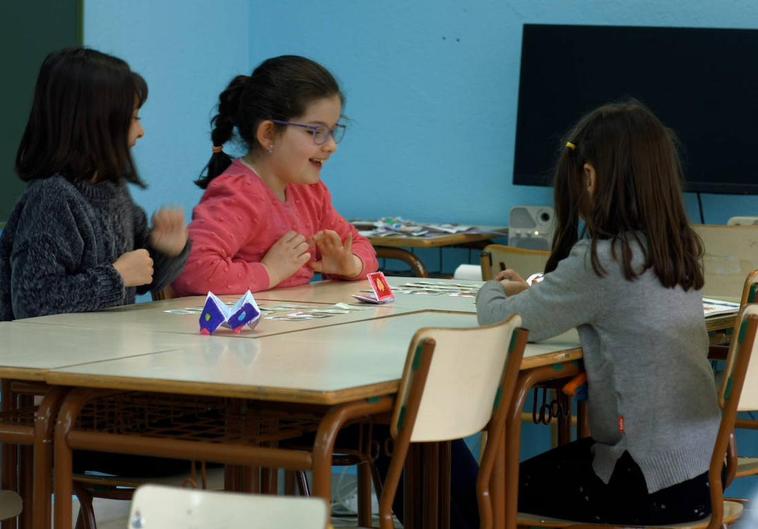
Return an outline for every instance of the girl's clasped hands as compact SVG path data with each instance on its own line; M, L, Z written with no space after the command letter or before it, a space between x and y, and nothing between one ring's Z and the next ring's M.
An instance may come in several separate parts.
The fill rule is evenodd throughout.
M343 242L334 230L323 230L318 232L310 239L294 231L289 231L274 244L262 259L271 279L271 285L275 285L292 275L303 266L307 264L316 272L350 278L358 276L362 270L362 264L359 258L352 253L352 240L350 236ZM316 255L320 256L319 260L314 259Z

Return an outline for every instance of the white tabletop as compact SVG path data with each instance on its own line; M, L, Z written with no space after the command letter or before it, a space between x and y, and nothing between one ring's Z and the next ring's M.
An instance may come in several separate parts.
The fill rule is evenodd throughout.
M192 344L152 354L79 365L52 370L47 378L50 383L91 387L157 391L329 404L396 392L412 336L420 327L476 327L475 315L427 311L394 316L247 340L224 339L213 341L201 336ZM474 350L462 354L476 354Z
M119 308L95 313L57 315L0 323L0 378L44 379L53 384L239 397L296 402L332 403L396 392L410 341L416 329L429 326L473 327L477 325L473 297L397 293L395 302L384 305L361 304L349 313L308 320L261 320L256 328L236 334L224 329L211 337L199 335L197 309L203 305L204 297L183 298ZM351 295L367 287L367 282L334 281L260 293L257 297L262 308L291 303L320 307L342 302L355 303ZM581 357L576 331L542 343L528 345L522 369ZM394 288L418 279L414 278L389 278ZM443 284L482 284L478 282L428 280ZM196 312L182 314L188 308Z

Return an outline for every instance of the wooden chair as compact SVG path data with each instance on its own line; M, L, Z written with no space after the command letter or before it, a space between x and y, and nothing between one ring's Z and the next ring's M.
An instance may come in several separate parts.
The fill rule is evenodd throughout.
M758 225L758 216L736 216L729 219L728 218L727 225Z
M549 251L527 249L499 244L489 244L483 250L481 255L482 275L482 279L487 280L494 279L498 272L509 268L514 270L525 279L531 274L543 272L550 253Z
M480 431L486 427L493 447L502 440L505 421L527 339L527 331L518 328L521 323L520 317L512 316L508 321L489 326L474 328L423 328L416 332L409 347L402 379L390 425L390 432L394 440L394 449L379 503L380 529L394 528L392 505L411 443L441 442L464 438ZM477 489L482 520L492 521L489 489L496 453L493 448L483 460L479 475ZM427 527L439 527L438 520L427 520ZM438 510L431 507L428 511L433 515Z
M636 525L628 527L638 528L643 527L690 529L720 529L736 521L742 514L742 504L724 499L723 492L734 473L736 459L729 449L730 439L733 433L738 411L758 410L758 341L756 337L758 329L758 305L754 304L745 307L735 327L735 339L730 347L723 382L718 394L719 404L722 410L722 416L709 470L709 475L712 509L712 516L699 521L669 525L643 526ZM542 527L584 529L615 529L625 526L617 524L591 524L541 517L529 514L519 514L518 525L524 527Z
M326 502L320 498L286 497L279 496L206 491L151 485L146 485L139 488L134 495L129 516L128 529L185 529L211 527L222 527L226 529L262 529L277 528L326 529L329 515Z
M398 260L404 262L410 269L414 276L424 278L429 277L429 274L423 262L412 253L402 248L386 247L378 246L374 248L378 259L383 259Z
M170 284L161 290L151 291L151 294L153 301L158 301L162 300L171 299L175 297L175 292Z
M758 303L758 269L751 272L746 278L740 303L741 311L749 304L754 304ZM737 478L748 477L758 475L758 457L752 457L742 456L737 458L737 463L733 477ZM758 429L758 421L752 419L738 418L736 421L736 428L753 429ZM737 452L736 440L733 439L732 448L735 453ZM712 346L712 350L719 346Z

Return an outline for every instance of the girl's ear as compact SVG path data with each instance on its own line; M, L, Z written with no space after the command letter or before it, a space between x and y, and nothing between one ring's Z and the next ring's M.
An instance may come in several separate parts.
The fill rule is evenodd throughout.
M273 147L276 131L275 124L270 120L264 120L259 125L256 132L256 138L263 149L270 152Z
M596 186L597 179L596 178L596 172L594 166L588 163L583 164L584 179L584 183L588 193L591 196L593 196Z

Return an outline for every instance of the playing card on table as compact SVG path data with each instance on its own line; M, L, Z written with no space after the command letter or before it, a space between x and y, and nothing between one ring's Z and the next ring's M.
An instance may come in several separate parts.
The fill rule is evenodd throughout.
M378 304L388 303L394 301L395 298L391 288L386 278L382 272L368 273L367 278L372 291L371 294L365 296L361 295L353 295L353 297L361 301Z

